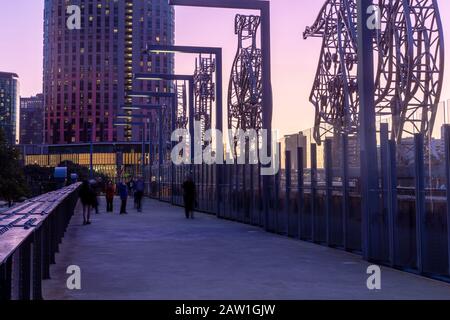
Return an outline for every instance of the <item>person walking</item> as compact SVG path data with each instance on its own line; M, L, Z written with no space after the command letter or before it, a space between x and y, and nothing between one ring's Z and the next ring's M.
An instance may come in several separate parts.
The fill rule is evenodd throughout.
M86 180L85 182L84 180L80 189L79 195L83 208L83 225L89 225L91 224L90 219L91 207L92 207L94 203L93 204L95 194L90 185L88 181Z
M121 203L120 214L127 214L126 208L127 204L128 196L128 189L127 185L123 182L122 181L119 185L119 195L121 199Z
M97 181L93 180L92 179L91 186L91 187L93 195L92 203L93 209L94 209L96 214L99 214L99 203L98 198L97 185Z
M107 212L113 212L113 204L115 192L115 187L112 181L109 181L106 187L105 193L106 199Z
M183 190L183 196L185 209L185 213L186 219L194 219L194 211L193 213L196 203L196 187L194 182L191 176L188 176L182 186Z
M138 212L142 212L142 200L144 193L145 186L144 182L142 178L140 178L135 184L135 192L136 210L137 208Z

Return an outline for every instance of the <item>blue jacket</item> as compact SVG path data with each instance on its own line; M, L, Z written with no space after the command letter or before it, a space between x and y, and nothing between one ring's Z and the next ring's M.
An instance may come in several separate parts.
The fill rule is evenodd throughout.
M119 195L121 199L127 199L128 195L128 190L127 186L123 183L120 183L118 188L119 190Z

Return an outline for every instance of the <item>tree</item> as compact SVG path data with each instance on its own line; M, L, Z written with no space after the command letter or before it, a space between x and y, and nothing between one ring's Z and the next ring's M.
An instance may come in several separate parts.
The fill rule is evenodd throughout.
M0 128L0 198L4 199L11 207L12 202L20 199L28 195L28 190L23 170L20 164L19 158L20 156L19 151L7 142L2 128Z

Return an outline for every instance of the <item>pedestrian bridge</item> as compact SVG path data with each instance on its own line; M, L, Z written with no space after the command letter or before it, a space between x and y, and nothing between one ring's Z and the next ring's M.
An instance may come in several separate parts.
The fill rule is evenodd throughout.
M382 268L382 290L370 291L367 287L367 269L370 264L362 260L360 256L266 232L260 228L217 218L213 216L197 213L195 220L186 220L182 208L153 200L145 199L143 213L138 213L131 208L128 215L118 216L119 202L117 198L114 214L106 214L102 204L100 215L93 215L92 226L83 226L81 208L77 207L56 258L56 264L51 267L51 279L43 282L43 294L45 299L353 299L450 299L450 285L445 283L387 268ZM67 276L66 271L69 265L80 266L82 290L68 290L66 284Z

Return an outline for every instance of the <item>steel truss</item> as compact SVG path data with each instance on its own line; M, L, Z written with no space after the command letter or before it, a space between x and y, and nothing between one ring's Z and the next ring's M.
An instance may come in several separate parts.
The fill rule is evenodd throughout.
M237 15L235 19L235 34L238 35L238 46L231 73L229 85L228 98L228 127L234 130L239 129L245 130L250 129L256 129L258 132L262 127L262 102L263 98L262 77L262 52L257 46L257 33L261 23L261 17L252 15L248 16L244 15Z
M376 113L378 118L391 120L391 138L400 143L404 136L419 133L430 134L433 129L443 84L444 58L443 32L437 0L375 0L378 10L373 13L378 16L379 25L374 32L374 42L376 74L375 83L375 97ZM344 132L350 135L358 134L359 122L358 116L359 108L357 73L357 20L356 0L326 0L314 25L305 29L304 38L315 37L323 37L323 42L317 72L310 98L316 109L315 129L314 137L319 144L327 134Z

